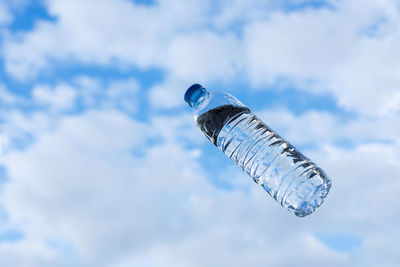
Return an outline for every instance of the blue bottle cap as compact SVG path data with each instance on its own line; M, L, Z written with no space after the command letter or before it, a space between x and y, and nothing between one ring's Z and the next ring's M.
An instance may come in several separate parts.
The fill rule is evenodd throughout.
M199 95L200 91L207 91L199 84L192 84L187 90L184 96L184 100L191 106L192 106L193 99L191 98L194 96Z

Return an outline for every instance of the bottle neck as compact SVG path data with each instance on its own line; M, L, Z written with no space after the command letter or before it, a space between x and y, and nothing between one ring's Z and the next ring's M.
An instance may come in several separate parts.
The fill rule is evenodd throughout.
M209 95L209 93L205 88L198 84L195 84L188 88L185 95L185 100L189 105L190 106L195 108L196 107L206 99Z

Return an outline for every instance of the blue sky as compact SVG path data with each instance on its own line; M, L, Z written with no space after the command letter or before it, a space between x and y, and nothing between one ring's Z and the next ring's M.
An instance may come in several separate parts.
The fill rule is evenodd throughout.
M400 259L396 249L400 236L394 229L400 222L397 212L389 203L396 203L399 189L400 103L400 6L395 0L369 1L360 6L359 1L317 1L295 0L280 1L182 1L74 0L0 1L0 266L266 266L266 258L271 266L377 266L396 266ZM190 107L183 101L183 93L192 83L200 83L209 90L225 91L236 96L269 125L322 167L332 179L332 190L323 206L307 218L297 218L281 207L234 164L207 141L195 127Z

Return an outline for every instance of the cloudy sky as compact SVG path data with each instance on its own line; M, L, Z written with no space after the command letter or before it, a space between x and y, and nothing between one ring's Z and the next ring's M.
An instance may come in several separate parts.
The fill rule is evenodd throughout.
M267 266L397 266L400 261L399 242L400 140L400 3L396 0L284 0L280 1L242 0L36 0L0 0L0 267L49 266L144 267ZM225 91L235 95L269 125L327 171L332 180L332 189L325 202L315 213L305 218L298 218L281 207L224 155L209 143L194 126L191 110L182 99L187 86L198 82L210 90Z

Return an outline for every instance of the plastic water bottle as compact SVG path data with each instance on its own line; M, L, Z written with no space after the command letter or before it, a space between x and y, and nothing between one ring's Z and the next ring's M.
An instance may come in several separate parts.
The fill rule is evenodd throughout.
M283 139L259 119L243 104L230 94L218 92L209 92L199 84L195 84L188 88L185 94L185 100L194 110L194 118L197 125L206 137L238 165L271 195L276 201L299 217L307 216L320 206L327 195L331 185L330 180L324 171L299 152L293 146Z

